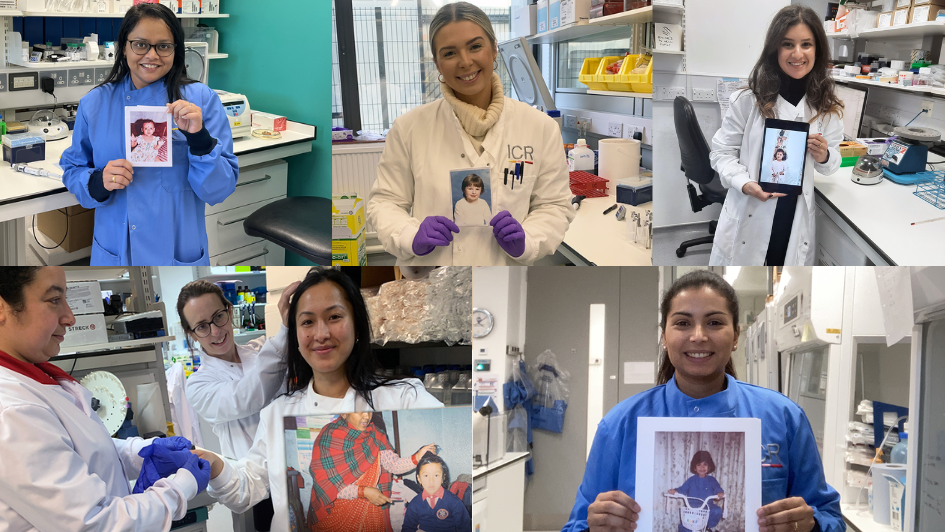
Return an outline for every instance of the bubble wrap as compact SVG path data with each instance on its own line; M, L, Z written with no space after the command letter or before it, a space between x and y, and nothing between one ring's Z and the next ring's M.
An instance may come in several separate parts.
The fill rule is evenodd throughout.
M457 344L470 345L472 337L472 308L471 304L472 284L472 267L442 267L431 272L429 277L430 285L428 296L429 313L425 322L426 329L431 337L439 341L444 341L449 345Z
M375 297L363 292L368 309L375 343L384 345L388 342L401 342L412 343L442 341L449 344L471 344L471 303L472 279L470 267L443 267L434 269L426 279L403 279L383 284Z

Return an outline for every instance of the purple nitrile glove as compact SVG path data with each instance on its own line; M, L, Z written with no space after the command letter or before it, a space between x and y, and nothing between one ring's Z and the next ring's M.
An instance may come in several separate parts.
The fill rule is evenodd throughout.
M193 447L191 441L184 437L178 436L170 436L172 437L159 438L153 439L151 445L160 445L172 451L178 451L189 450Z
M525 252L525 233L523 228L519 222L506 210L504 210L494 216L490 222L497 242L504 251L512 257L519 257Z
M134 494L143 493L156 482L173 474L183 467L193 454L188 450L175 451L162 444L153 443L140 450L138 454L144 458L138 478L133 489ZM188 442L187 448L191 447Z
M211 466L209 462L189 452L190 458L183 464L182 468L190 472L196 480L198 485L198 494L207 488L211 474Z
M448 218L443 216L428 216L421 223L412 244L412 249L415 255L420 256L426 255L430 253L438 246L448 246L453 239L452 233L457 233L461 232L454 222Z

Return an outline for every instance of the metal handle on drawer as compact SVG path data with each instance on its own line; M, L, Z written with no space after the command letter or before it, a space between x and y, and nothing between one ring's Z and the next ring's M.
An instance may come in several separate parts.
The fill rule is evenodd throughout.
M252 184L269 180L273 177L267 174L264 177L246 182L237 184L236 187L238 187Z
M226 226L234 224L245 220L247 218L245 217L226 222L223 222L218 220L217 224L221 226Z
M265 255L269 253L268 249L261 253L248 257L226 265L224 266L233 266L244 263L248 261Z

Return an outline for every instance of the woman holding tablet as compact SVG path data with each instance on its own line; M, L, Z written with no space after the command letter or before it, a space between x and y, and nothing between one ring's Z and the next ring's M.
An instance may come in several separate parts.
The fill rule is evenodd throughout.
M792 5L779 10L768 28L762 52L749 77L748 89L732 93L730 108L712 142L711 162L728 191L719 220L710 260L710 265L813 265L814 197L813 169L822 174L833 174L840 166L839 144L842 140L842 104L834 93L834 83L827 70L830 53L826 35L816 12L804 6ZM777 184L771 183L771 169L775 148L779 142L784 142L786 168L798 173L800 184L780 175ZM806 136L806 143L796 144L794 138L802 139Z

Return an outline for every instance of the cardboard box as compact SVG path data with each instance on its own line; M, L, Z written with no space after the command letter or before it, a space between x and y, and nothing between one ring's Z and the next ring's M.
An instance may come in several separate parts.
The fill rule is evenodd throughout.
M100 283L96 281L91 281L87 282L67 282L66 291L67 302L75 315L96 314L102 314L104 311L103 299L101 291Z
M84 314L75 316L76 322L72 327L67 327L64 339L60 346L62 352L68 351L68 348L86 345L107 343L108 341L105 319L103 314Z
M933 2L914 6L911 11L910 20L909 18L910 23L936 21L939 11L945 11L945 0L936 0Z
M589 14L589 19L594 19L621 13L624 11L624 6L623 2L618 1L614 2L607 2L591 7Z
M911 7L913 4L912 0L896 0L895 7L894 9L897 10L903 8Z
M360 232L351 239L332 239L332 266L366 266L365 236L363 226Z
M287 122L286 117L279 115L254 111L251 114L251 121L253 129L261 128L279 132L286 131Z
M527 37L533 35L537 32L537 7L534 3L525 7L519 9L513 12L511 28L514 37Z
M840 142L839 149L841 157L859 157L868 153L867 147L857 142L850 141Z
M543 33L548 31L548 18L549 0L538 0L537 5L537 33Z
M892 23L894 12L890 11L891 12L885 12L880 14L877 20L877 28L888 28L892 26Z
M561 12L561 0L549 0L549 30L553 30L561 27L561 22L560 18Z
M590 20L591 0L561 0L561 27L577 24L585 24Z
M909 20L909 15L911 11L911 8L906 8L904 9L898 9L894 11L893 17L892 26L898 26L908 24Z
M85 209L79 206L74 206L61 210L55 210L38 214L36 220L36 228L55 243L61 242L60 247L70 253L91 246L94 227L94 210Z
M356 238L363 228L365 223L364 208L364 200L354 195L332 196L332 239L349 239Z

